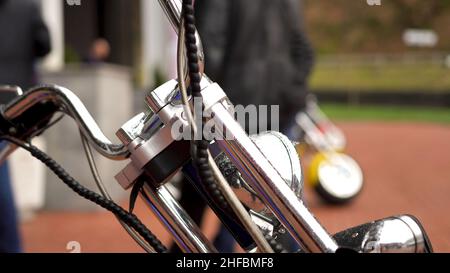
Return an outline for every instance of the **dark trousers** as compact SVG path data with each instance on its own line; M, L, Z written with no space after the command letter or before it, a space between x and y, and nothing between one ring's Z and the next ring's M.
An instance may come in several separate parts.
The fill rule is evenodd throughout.
M180 205L186 210L196 224L200 226L202 222L207 206L207 205L203 198L197 191L190 183L190 182L185 179L182 182L181 191L182 193L181 198L179 201ZM222 225L216 237L213 242L214 246L222 253L233 253L234 249L234 244L235 240L229 231ZM171 248L171 252L178 253L181 251L175 243Z
M18 226L16 209L12 190L10 177L9 172L8 163L6 162L0 166L0 253L17 253L22 251L21 246L19 233ZM4 146L0 142L0 147Z

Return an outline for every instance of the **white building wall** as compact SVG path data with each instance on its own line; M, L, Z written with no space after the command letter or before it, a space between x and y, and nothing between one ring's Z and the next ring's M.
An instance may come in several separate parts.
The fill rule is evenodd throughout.
M141 0L142 36L143 63L142 67L144 68L144 86L154 85L154 80L153 78L155 70L159 69L162 72L169 78L176 78L176 35L173 29L169 23L163 11L160 7L158 1L154 0L150 1L146 0Z
M44 19L49 29L51 35L52 49L51 53L44 59L42 65L45 70L50 71L56 71L61 70L64 66L64 23L63 12L64 4L66 4L66 1L58 0L41 0L41 7ZM76 9L76 6L72 7Z

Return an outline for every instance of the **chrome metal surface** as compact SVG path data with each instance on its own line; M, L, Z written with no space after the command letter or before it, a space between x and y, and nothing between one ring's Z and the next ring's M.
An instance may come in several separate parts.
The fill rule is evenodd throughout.
M281 133L273 131L269 131L253 136L249 136L279 173L290 188L296 194L298 198L302 199L303 187L303 179L300 160L295 148L289 139Z
M250 136L250 137L279 173L294 193L301 199L303 198L303 179L301 170L300 159L293 145L289 139L281 133L273 131L270 131L255 135ZM216 142L210 146L212 148L212 152L215 156L215 160L221 171L225 176L228 182L233 188L236 194L249 208L270 218L275 217L264 204L259 196L247 183L237 169L231 162L229 158L218 148Z
M179 27L181 22L182 0L158 0L161 6L169 20L174 29L177 34L179 34ZM198 50L197 53L199 60L200 75L203 75L204 69L204 53L202 43L199 35L196 30L196 42Z
M139 137L142 132L145 125L145 121L146 117L145 113L140 113L127 122L117 131L116 135L122 143L126 146L127 146L138 137Z
M273 236L274 231L274 227L272 221L271 223L271 219L269 219L258 213L251 210L250 211L250 215L252 219L252 220L264 233L265 234L269 234L267 235Z
M129 162L126 167L123 169L117 174L115 176L116 181L118 182L123 189L127 190L132 187L139 177L143 174L143 170L139 168L136 167L133 163L134 162Z
M134 147L129 147L131 153L130 158L135 166L141 169L154 158L167 148L174 140L172 137L171 126L167 126L162 128L152 136L149 140L138 139L135 145L129 145Z
M147 94L145 99L147 104L152 111L158 115L160 120L165 124L169 123L173 116L172 112L170 110L168 113L160 112L167 106L182 107L181 95L179 89L177 80L170 80L165 83ZM203 75L201 82L201 86L203 99L205 104L208 102L215 102L218 97L222 98L227 97L223 91L214 94L214 98L210 98L213 93L211 91L209 95L203 94L207 87L213 84L209 78Z
M171 127L172 123L160 128L146 140L143 139L142 134L137 137L127 145L130 155L131 162L115 176L116 179L123 188L127 189L131 187L143 173L145 167L150 161L154 159L175 141L172 136L172 129ZM173 122L180 119L181 112L174 112L180 116L174 116L174 118L170 121ZM171 159L180 156L173 153ZM166 158L167 162L166 165L170 163L170 159ZM171 177L170 175L165 181L157 181L163 183ZM144 136L145 132L143 132Z
M273 250L256 224L255 224L245 208L237 197L220 171L209 151L208 152L208 159L211 170L216 180L217 184L224 194L225 197L229 204L249 233L252 237L257 246L260 251L273 253ZM184 17L181 21L179 29L179 37L177 45L177 57L178 83L181 94L181 101L183 105L184 113L190 127L190 136L192 140L197 134L197 128L193 113L196 109L191 109L187 92L187 83L184 79L189 80L185 63L184 42L185 36ZM202 99L207 97L211 100L208 101L202 100L202 104L215 103L227 96L222 91L222 97L206 96L202 93ZM208 85L212 83L205 75L200 83L208 84ZM201 76L204 64L202 61L200 64ZM194 100L194 108L196 104ZM208 90L207 88L202 90Z
M133 118L123 125L121 129L116 133L119 138L127 148L130 154L131 162L114 177L124 189L130 188L143 173L143 167L171 144L175 141L172 134L172 126L174 122L181 122L181 125L187 126L187 121L183 119L183 105L173 104L174 96L178 90L178 82L175 80L170 80L147 94L146 101L152 113L146 115L142 113Z
M181 20L182 2L181 0L158 0L160 5L168 18L175 31L178 33Z
M178 91L178 82L175 80L170 80L155 89L147 94L145 99L148 106L154 113L158 114L160 119L165 123L167 122L164 117L159 115L160 110L170 103L171 99L173 98L173 94Z
M411 231L415 239L416 247L415 253L421 253L426 252L428 247L432 247L425 244L427 244L426 239L425 230L418 224L417 219L413 219L411 216L407 215L402 215L404 216L398 216L398 218L406 224L407 224Z
M129 153L125 146L120 144L114 144L106 137L81 101L73 92L66 88L55 85L43 85L31 89L19 98L5 108L4 113L6 119L13 119L21 115L21 114L37 104L46 101L52 101L61 108L59 110L67 114L73 118L82 132L97 151L104 156L110 159L117 160L122 160L127 158Z
M22 90L19 86L5 85L0 85L0 93L11 93L17 96L19 96L23 95L23 91Z
M364 244L363 252L368 253L421 253L425 252L425 242L422 231L416 222L407 216L402 216L400 217L395 217L382 220L375 222L374 226L366 236Z
M156 190L148 185L144 185L141 195L145 202L155 214L161 222L173 236L174 239L182 251L189 253L213 253L217 252L213 245L208 241L199 228L184 210L177 202L166 187L162 186Z
M311 119L321 128L323 136L334 150L341 151L345 149L346 145L346 138L343 132L330 121L326 115L320 108L317 103L317 99L314 95L310 94L307 97L306 112Z
M274 252L272 248L265 238L262 232L257 224L253 220L241 202L235 194L215 163L210 153L208 151L208 157L209 165L214 175L217 184L221 190L229 204L239 219L253 239L257 246L259 251L265 253L272 253Z
M341 248L348 249L356 252L365 253L419 253L432 252L432 247L423 229L416 219L408 215L401 215L387 218L371 222L348 229L338 233L333 237L338 241Z
M296 115L295 119L296 123L300 126L305 133L305 138L306 142L313 146L319 151L324 152L328 152L335 151L333 147L327 140L323 134L307 114L303 112L301 112Z
M339 248L333 239L313 216L303 203L289 187L278 172L266 157L250 138L229 112L228 108L219 102L210 108L217 126L217 130L221 130L222 136L226 131L226 136L222 140L218 140L219 145L225 150L238 168L245 179L261 197L266 204L277 217L280 222L285 226L295 240L304 247L305 251L314 252L334 252Z

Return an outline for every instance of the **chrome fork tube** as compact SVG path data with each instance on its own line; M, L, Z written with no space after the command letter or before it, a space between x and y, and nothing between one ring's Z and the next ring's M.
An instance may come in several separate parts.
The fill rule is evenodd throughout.
M155 214L166 228L172 235L175 241L184 253L216 253L217 251L208 239L204 235L199 228L191 218L179 204L165 186L162 186L157 189L145 184L141 192L141 196L145 202Z
M177 33L178 33L181 20L182 1L178 0L158 0L160 5L165 13L169 21Z
M182 0L158 0L160 5L165 13L169 21L177 34L179 34L179 31L181 22ZM200 73L203 74L204 70L204 53L202 44L200 36L197 30L195 34L196 38L196 44L198 49L197 53L199 58Z
M218 140L218 143L224 151L226 151L238 168L245 179L260 195L266 204L278 218L281 223L285 226L295 240L308 252L335 252L338 248L337 244L295 194L284 181L281 176L257 147L238 123L234 119L223 104L217 102L210 110L217 129L223 135L222 140Z

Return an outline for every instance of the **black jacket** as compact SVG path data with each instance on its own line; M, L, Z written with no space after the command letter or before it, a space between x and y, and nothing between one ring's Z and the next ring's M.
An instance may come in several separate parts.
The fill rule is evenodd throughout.
M299 0L196 0L195 7L197 22L197 26L203 42L206 60L205 69L206 74L221 85L234 104L280 105L281 118L299 110L304 106L307 89L306 82L312 68L314 59L312 49L303 31L301 20Z
M25 89L35 84L34 65L36 58L45 56L51 50L50 38L48 30L42 19L40 11L36 1L32 0L0 0L0 84L18 85Z

